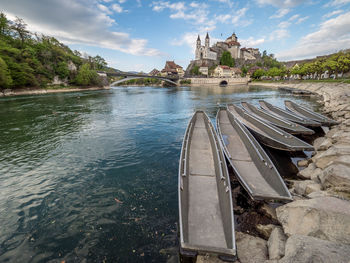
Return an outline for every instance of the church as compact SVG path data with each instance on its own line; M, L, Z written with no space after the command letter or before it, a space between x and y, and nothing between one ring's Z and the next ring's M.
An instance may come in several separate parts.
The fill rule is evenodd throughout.
M199 34L196 42L195 61L201 61L208 60L212 61L219 62L221 56L224 51L230 51L231 55L235 60L239 59L248 60L255 60L260 54L259 49L249 48L239 48L241 46L235 33L230 36L224 41L220 41L215 44L210 48L210 40L208 32L205 39L205 45L202 47L200 38Z
M207 34L205 40L205 45L203 46L202 47L200 38L199 34L197 40L196 44L195 59L196 60L201 60L206 59L213 60L217 60L217 53L210 48L210 41L208 33Z

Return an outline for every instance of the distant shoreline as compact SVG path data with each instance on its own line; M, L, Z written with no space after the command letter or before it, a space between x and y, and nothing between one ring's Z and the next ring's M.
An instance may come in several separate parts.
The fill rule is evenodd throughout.
M110 89L110 86L98 87L85 87L87 88L70 87L69 86L64 88L50 89L37 89L33 88L21 89L10 89L2 90L0 93L0 97L20 96L23 95L38 95L56 93L72 92L87 91L102 90L106 90Z

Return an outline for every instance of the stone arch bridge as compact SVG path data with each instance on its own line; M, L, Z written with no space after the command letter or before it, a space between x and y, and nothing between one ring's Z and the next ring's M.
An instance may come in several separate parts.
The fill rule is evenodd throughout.
M160 76L156 76L144 74L137 74L125 72L112 72L114 73L107 72L103 72L99 71L98 74L103 76L103 75L107 76L116 77L123 77L123 78L118 80L111 83L110 86L112 86L131 80L136 79L149 78L158 79L164 81L169 84L174 86L178 86L178 82L179 78L176 76L165 76L167 77Z

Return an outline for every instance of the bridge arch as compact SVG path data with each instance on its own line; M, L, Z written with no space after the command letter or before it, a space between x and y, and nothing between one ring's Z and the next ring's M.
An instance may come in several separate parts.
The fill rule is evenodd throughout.
M221 82L220 80L219 86L224 87L228 85L228 81L224 80L222 80Z
M131 80L136 79L151 78L153 77L146 76L144 77L127 77L114 82L111 84L110 85L110 86L114 86L121 83ZM175 82L165 78L155 78L158 79L162 80L164 81L175 86L179 85Z

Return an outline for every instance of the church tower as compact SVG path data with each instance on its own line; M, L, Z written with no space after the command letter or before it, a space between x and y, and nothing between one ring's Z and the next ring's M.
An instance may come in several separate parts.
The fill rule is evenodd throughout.
M200 49L201 45L201 42L199 34L197 40L196 44L196 48L199 49Z
M210 42L209 37L208 32L207 32L205 40L205 47L208 48L209 48L209 40Z

